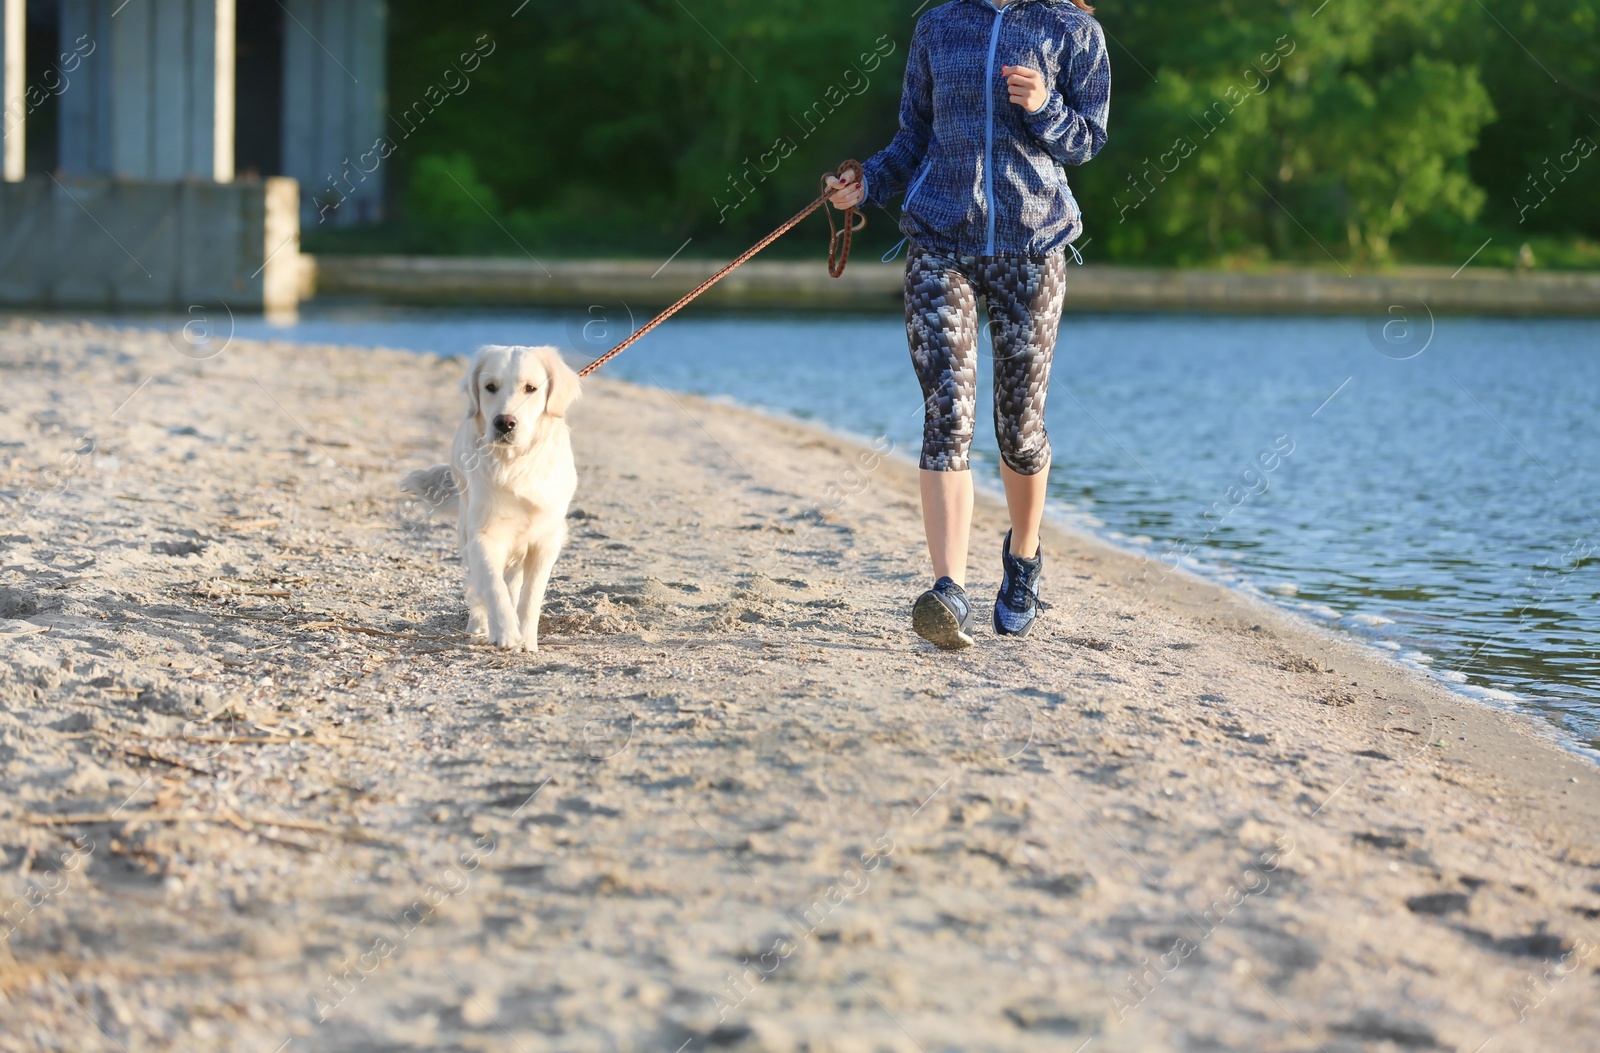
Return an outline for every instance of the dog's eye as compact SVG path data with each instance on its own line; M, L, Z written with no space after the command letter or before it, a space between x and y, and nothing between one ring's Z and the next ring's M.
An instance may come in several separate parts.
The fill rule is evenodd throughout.
M535 385L529 383L524 386L525 393L530 394L534 393L537 390Z
M490 393L496 393L498 390L498 384L492 381L485 384L485 390Z

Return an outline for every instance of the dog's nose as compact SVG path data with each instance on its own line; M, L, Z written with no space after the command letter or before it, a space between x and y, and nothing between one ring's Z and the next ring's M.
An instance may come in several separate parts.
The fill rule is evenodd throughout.
M508 415L496 415L493 419L493 424L498 433L505 434L514 430L517 423L515 418Z

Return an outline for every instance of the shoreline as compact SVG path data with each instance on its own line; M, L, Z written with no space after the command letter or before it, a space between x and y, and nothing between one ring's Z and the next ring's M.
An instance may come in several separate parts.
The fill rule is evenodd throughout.
M1222 569L1188 556L1169 572L1190 577L1194 581L1223 589L1247 603L1257 604L1296 623L1303 630L1329 633L1332 638L1361 645L1377 659L1416 676L1456 698L1528 721L1531 730L1544 736L1559 747L1600 767L1600 751L1540 713L1518 708L1528 700L1518 694L1512 698L1495 697L1496 689L1463 684L1438 675L1432 667L1433 657L1421 644L1415 649L1428 657L1427 663L1403 659L1401 649L1384 648L1378 640L1348 626L1350 615L1339 611L1334 619L1320 618L1307 610L1280 602L1270 590L1253 582L1225 580ZM810 430L865 451L874 449L875 437L862 435L817 418L807 418L775 408L748 403L727 395L702 395L646 384L638 385L701 399L711 405L724 406L797 428ZM1046 503L1045 520L1059 530L1145 565L1166 566L1153 556L1153 546L1143 546L1107 536L1106 530L1081 521L1087 514L1062 508L1054 497ZM974 472L975 494L995 507L1003 507L1004 492L991 472ZM899 450L889 453L908 469L915 470L916 461Z
M1162 1053L1214 1048L1350 1053L1368 1048L1579 1048L1600 1026L1600 771L1544 738L1529 718L1471 702L1318 624L1186 573L1132 590L1133 556L1053 520L1045 528L1051 609L1031 638L939 653L912 637L905 609L925 576L915 466L805 421L601 377L589 382L571 417L581 479L537 654L506 654L465 639L453 524L418 513L395 488L403 470L441 459L460 409L460 363L414 352L239 341L208 359L184 357L162 333L11 321L0 325L6 431L0 674L0 1052L115 1041L131 1049L640 1048L792 1051L841 1045ZM972 596L991 595L1003 509L986 494L976 505Z
M1423 643L1413 649L1425 657L1426 661L1407 660L1402 647L1387 648L1377 639L1349 626L1353 615L1337 611L1334 618L1320 617L1307 606L1288 606L1270 589L1251 582L1225 580L1221 568L1190 558L1173 570L1217 586L1296 622L1304 630L1328 633L1335 638L1360 645L1382 661L1409 672L1458 699L1528 721L1531 729L1566 751L1600 766L1600 751L1540 713L1520 708L1529 699L1513 692L1447 679L1433 668L1434 657ZM1138 546L1126 546L1067 519L1062 521L1063 528L1083 533L1134 560L1150 556Z

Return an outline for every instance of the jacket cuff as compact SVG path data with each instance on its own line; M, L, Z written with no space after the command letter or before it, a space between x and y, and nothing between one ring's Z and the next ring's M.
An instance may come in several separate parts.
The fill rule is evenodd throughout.
M875 158L871 158L862 164L862 182L863 194L862 207L869 204L882 206L884 203L873 198L871 191L874 181L871 175L872 169L876 167L874 164Z
M1046 101L1040 109L1032 112L1024 111L1023 119L1030 132L1037 136L1060 120L1066 108L1065 102L1060 92L1052 87Z

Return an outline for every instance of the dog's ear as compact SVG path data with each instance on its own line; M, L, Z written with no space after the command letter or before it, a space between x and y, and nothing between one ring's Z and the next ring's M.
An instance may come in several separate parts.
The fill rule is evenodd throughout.
M463 390L468 397L469 407L467 417L482 419L480 377L490 349L486 346L479 349L474 353L463 381Z
M549 378L546 405L546 412L552 417L564 417L569 407L581 395L581 382L575 371L568 366L554 347L538 348L541 361Z

